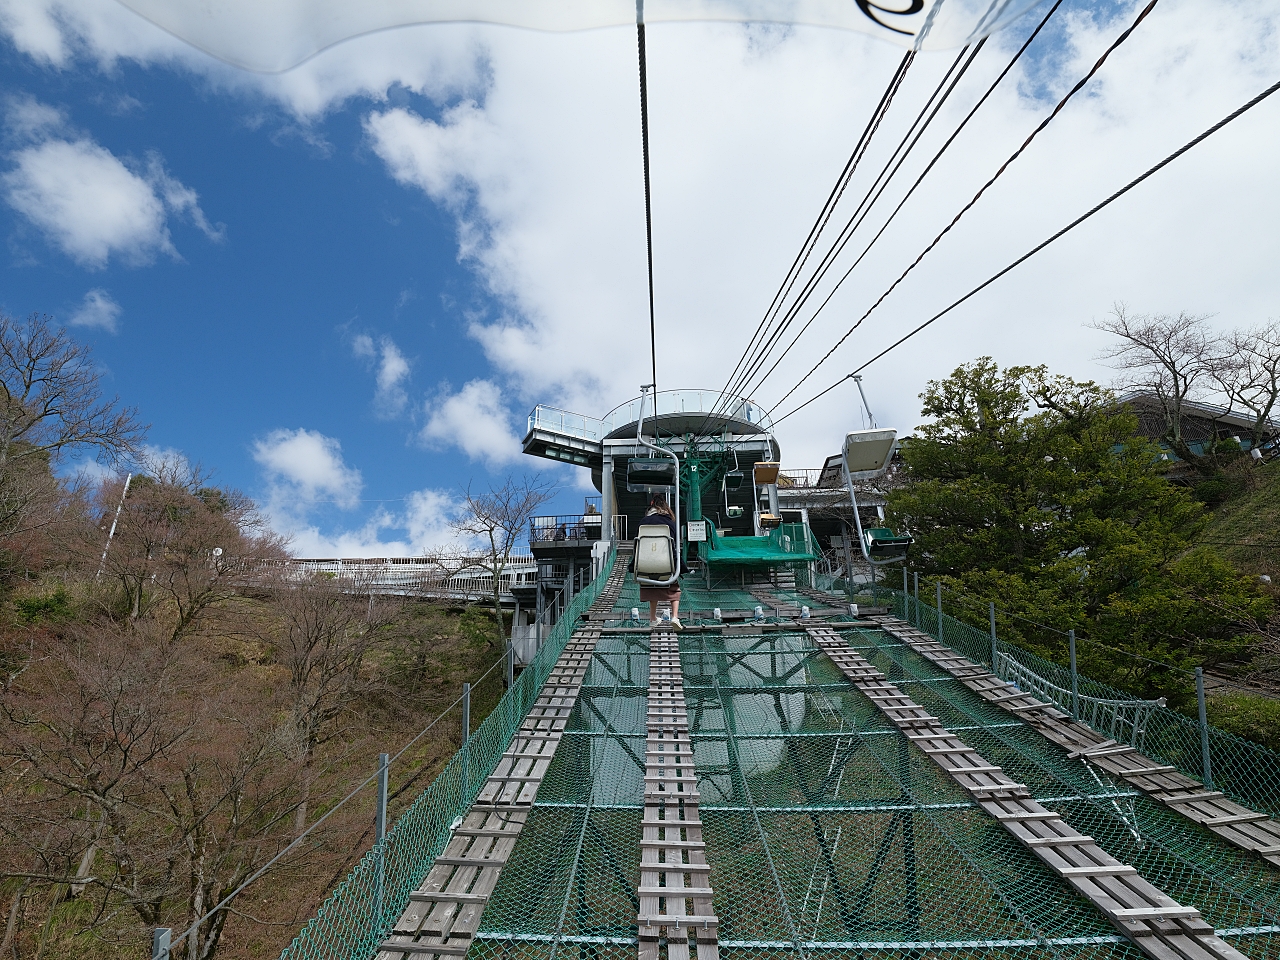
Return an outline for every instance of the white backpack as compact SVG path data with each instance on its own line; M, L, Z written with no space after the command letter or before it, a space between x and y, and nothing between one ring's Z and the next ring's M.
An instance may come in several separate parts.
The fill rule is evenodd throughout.
M667 580L675 570L673 540L670 528L664 524L643 524L638 528L636 541L635 560L635 572L639 580Z

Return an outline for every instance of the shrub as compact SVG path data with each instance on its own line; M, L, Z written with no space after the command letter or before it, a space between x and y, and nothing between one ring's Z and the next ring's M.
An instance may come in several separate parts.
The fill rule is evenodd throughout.
M1239 692L1211 696L1206 703L1208 721L1223 730L1266 747L1274 751L1280 751L1280 701L1264 696Z

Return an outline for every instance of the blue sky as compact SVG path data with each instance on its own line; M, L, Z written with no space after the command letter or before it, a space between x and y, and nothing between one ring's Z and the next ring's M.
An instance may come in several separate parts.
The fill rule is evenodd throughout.
M411 553L443 544L459 488L543 467L518 455L525 414L539 400L598 415L635 394L649 363L633 33L624 29L558 36L487 27L416 28L350 42L279 78L241 74L187 48L110 0L1 0L0 49L5 130L0 167L1 307L11 315L51 312L93 346L110 387L152 424L151 443L215 469L217 480L252 494L305 555ZM876 40L829 30L657 25L650 32L660 376L666 386L718 387L770 296L901 51ZM1229 327L1277 316L1274 180L1280 113L1270 104L1126 205L1029 267L866 381L879 418L912 427L925 381L985 352L1004 362L1050 362L1063 372L1106 379L1095 358L1104 342L1084 326L1122 299L1138 310L1213 312ZM1186 0L1165 0L1146 26L971 220L813 383L821 387L916 318L956 295L1275 79L1277 3L1239 11ZM987 113L812 334L812 351L824 348L971 193L1119 29L1133 5L1068 3L1054 37ZM853 396L837 393L781 436L791 465L815 466L856 418ZM1023 23L991 43L951 113L965 109L1027 27ZM954 54L923 54L900 97L918 105ZM547 464L561 511L580 505L585 478ZM805 368L798 362L762 390L766 403ZM885 144L915 113L905 108L885 125Z

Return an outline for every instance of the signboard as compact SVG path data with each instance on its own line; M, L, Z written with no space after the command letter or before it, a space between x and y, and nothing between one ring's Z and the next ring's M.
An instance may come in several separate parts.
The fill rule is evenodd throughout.
M687 538L689 542L706 542L707 538L706 520L700 521L690 521L687 525Z

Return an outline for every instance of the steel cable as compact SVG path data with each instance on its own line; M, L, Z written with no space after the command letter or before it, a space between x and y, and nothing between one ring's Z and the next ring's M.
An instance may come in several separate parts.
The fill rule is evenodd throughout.
M1232 113L1209 128L1063 228L1018 258L944 309L925 321L853 371L787 413L773 421L775 425L803 409L860 372L956 308L1036 254L1059 239L1172 162L1272 95L1280 89L1280 82L1277 82Z
M900 284L978 202L986 192L1030 146L1035 139L1061 112L1079 91L1083 89L1102 67L1113 52L1124 44L1160 1L1150 0L1132 24L1106 49L1093 66L1071 89L971 199L889 287L801 379L769 409L774 409L783 403L846 342L848 338L888 297Z
M773 365L760 380L761 384L772 374L780 362L792 349L840 288L879 240L916 190L974 116L1004 79L1062 4L1063 0L1056 0L1052 7L981 97L930 161L879 229L806 322L802 328L783 351Z

